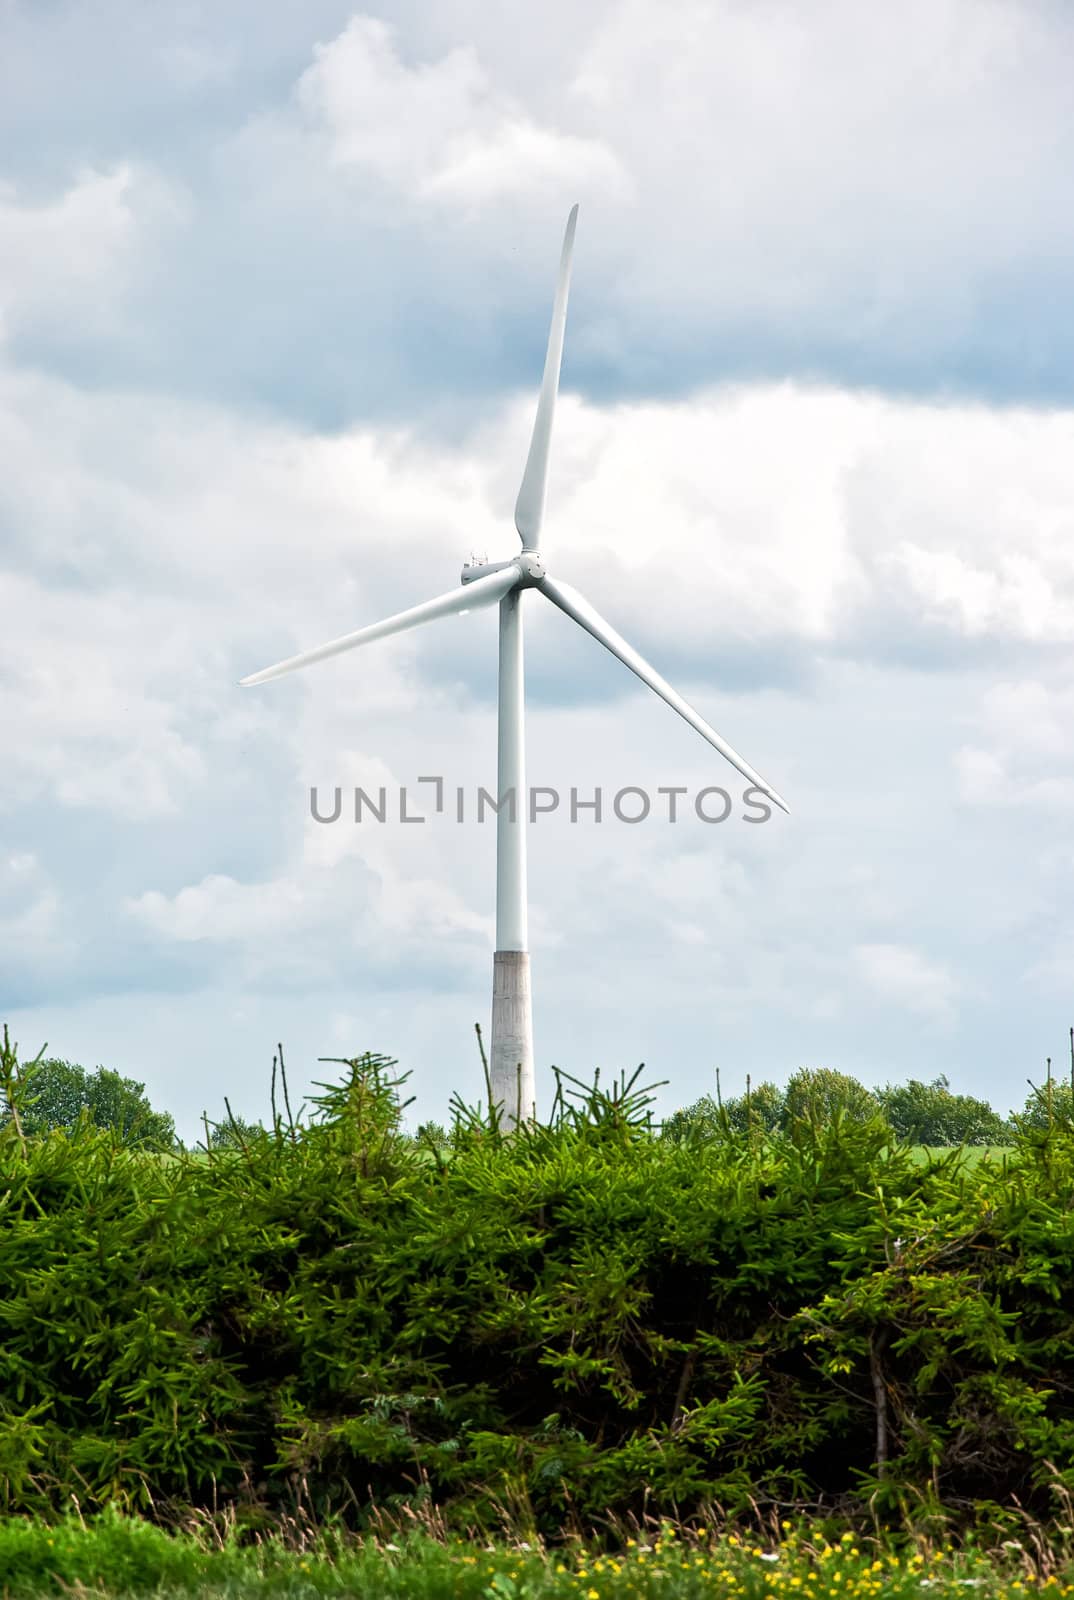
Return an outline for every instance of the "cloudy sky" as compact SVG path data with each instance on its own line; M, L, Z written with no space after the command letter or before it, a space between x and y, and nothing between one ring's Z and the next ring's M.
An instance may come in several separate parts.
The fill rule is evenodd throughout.
M0 1007L21 1046L134 1076L190 1142L225 1108L268 1121L271 1054L282 1040L296 1102L343 1070L317 1059L379 1050L410 1071L411 1123L484 1094L472 1024L487 1025L494 927L494 823L436 815L425 774L471 796L495 783L495 610L449 619L257 689L239 689L241 675L451 588L470 552L508 559L567 209L581 207L543 545L551 571L575 585L789 801L792 815L743 823L738 775L604 650L534 594L526 598L530 782L606 798L602 822L543 816L530 833L530 888L539 1107L549 1107L552 1062L583 1079L645 1064L663 1112L713 1090L827 1064L874 1083L947 1073L954 1087L1017 1107L1074 1022L1074 662L1074 98L1074 13L1058 0L908 0L901 8L763 0L505 3L198 0L151 10L117 0L0 0ZM311 786L409 789L422 824L312 820ZM725 785L736 801L727 822L667 821L658 787ZM627 784L654 796L649 820L621 824L608 803Z

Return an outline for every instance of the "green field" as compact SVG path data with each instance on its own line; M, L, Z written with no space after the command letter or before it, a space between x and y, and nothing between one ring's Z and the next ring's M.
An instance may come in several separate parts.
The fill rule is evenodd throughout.
M964 1164L971 1166L976 1165L982 1161L990 1161L1000 1164L1004 1158L1011 1159L1016 1153L1011 1146L995 1145L944 1147L914 1145L909 1147L913 1159L921 1164L950 1157L953 1150L958 1150Z

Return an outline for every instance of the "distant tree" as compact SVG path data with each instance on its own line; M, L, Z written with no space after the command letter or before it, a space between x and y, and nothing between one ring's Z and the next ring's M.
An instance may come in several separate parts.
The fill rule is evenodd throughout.
M790 1078L785 1090L765 1081L746 1094L724 1101L723 1112L730 1130L741 1132L747 1127L747 1118L764 1131L786 1131L795 1120L811 1114L823 1125L839 1110L852 1121L863 1123L880 1116L886 1120L898 1137L910 1143L930 1146L1012 1144L1014 1137L1013 1125L984 1101L968 1095L952 1094L943 1074L927 1084L917 1080L872 1091L847 1074L831 1069L801 1069ZM664 1120L664 1137L682 1139L691 1128L703 1137L717 1137L723 1126L716 1101L708 1095ZM1048 1125L1047 1095L1043 1089L1029 1096L1023 1117L1031 1128ZM1053 1114L1071 1116L1071 1087L1066 1082L1052 1085Z
M211 1128L209 1139L209 1149L240 1148L243 1141L263 1130L263 1124L250 1122L236 1115L232 1120L227 1120Z
M802 1068L790 1077L785 1091L783 1124L786 1128L791 1122L812 1115L820 1123L830 1121L836 1111L841 1111L848 1120L864 1123L880 1115L880 1108L873 1093L851 1076L830 1068L807 1069Z
M1009 1123L985 1101L968 1095L950 1093L947 1076L940 1075L930 1083L914 1080L902 1085L888 1085L874 1092L877 1100L898 1136L909 1143L932 1147L962 1145L1009 1144L1014 1136Z
M730 1126L737 1131L745 1131L749 1125L770 1133L781 1127L785 1117L785 1092L775 1084L766 1081L751 1087L748 1093L726 1100L724 1104Z
M1019 1116L1019 1120L1026 1126L1039 1129L1046 1128L1050 1121L1070 1121L1072 1114L1072 1096L1070 1082L1056 1082L1052 1080L1050 1098L1047 1083L1031 1091Z
M689 1106L675 1111L662 1122L661 1133L664 1138L675 1143L681 1143L693 1134L703 1138L711 1138L719 1136L722 1126L719 1116L717 1102L711 1096L705 1096Z
M100 1065L92 1076L80 1065L56 1059L45 1059L22 1068L26 1103L19 1112L26 1135L43 1134L58 1128L72 1133L84 1109L93 1125L114 1130L125 1145L170 1150L176 1147L175 1124L170 1114L155 1112L144 1095L145 1086ZM0 1126L10 1121L11 1112L6 1100L0 1100Z
M663 1136L673 1140L680 1140L692 1131L701 1137L716 1137L726 1125L732 1132L744 1132L749 1125L761 1131L770 1132L780 1127L783 1116L783 1091L770 1082L762 1082L745 1094L723 1101L723 1116L717 1100L710 1096L703 1097L689 1107L678 1110L663 1122Z
M26 1134L39 1134L57 1126L72 1131L87 1100L86 1075L84 1068L59 1060L47 1059L37 1063L22 1063L20 1072L23 1094L20 1104L20 1118ZM0 1126L11 1121L11 1106L5 1096L0 1102Z
M419 1125L413 1137L416 1143L429 1145L430 1141L437 1149L445 1150L451 1146L451 1135L442 1125L434 1121L428 1121Z

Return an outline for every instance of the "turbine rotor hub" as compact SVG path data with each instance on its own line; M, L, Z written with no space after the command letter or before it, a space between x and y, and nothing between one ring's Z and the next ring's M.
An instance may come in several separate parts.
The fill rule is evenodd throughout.
M516 559L521 575L521 587L537 586L546 576L546 570L538 552L531 550L523 550Z

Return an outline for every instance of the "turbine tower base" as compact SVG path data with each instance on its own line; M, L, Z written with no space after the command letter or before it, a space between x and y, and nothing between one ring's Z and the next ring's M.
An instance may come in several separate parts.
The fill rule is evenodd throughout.
M492 1100L501 1107L501 1126L508 1132L522 1120L536 1121L535 1076L533 1054L532 1013L529 952L508 950L495 952L494 959L490 1068Z

